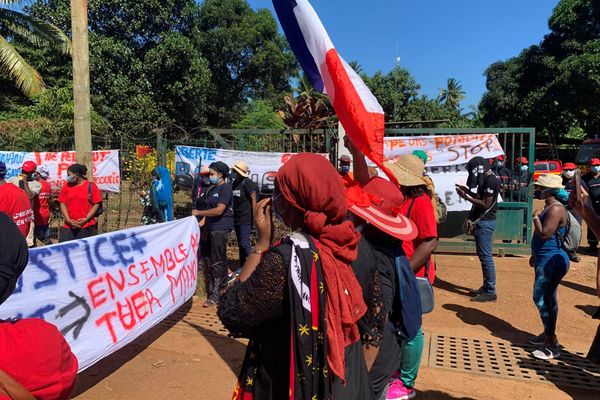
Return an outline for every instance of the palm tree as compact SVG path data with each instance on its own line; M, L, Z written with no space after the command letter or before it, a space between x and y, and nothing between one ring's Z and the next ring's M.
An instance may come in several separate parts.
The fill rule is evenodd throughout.
M451 108L458 110L460 106L460 102L465 98L465 93L462 86L461 82L453 78L449 78L447 81L447 88L440 88L440 94L437 100L444 103Z
M40 93L45 87L44 81L37 70L24 59L9 41L16 39L21 39L37 47L49 47L65 54L71 54L72 48L70 39L58 27L8 7L0 7L0 67L15 83L18 89L22 91L26 96L30 97ZM26 0L0 0L0 6L14 6L21 5Z

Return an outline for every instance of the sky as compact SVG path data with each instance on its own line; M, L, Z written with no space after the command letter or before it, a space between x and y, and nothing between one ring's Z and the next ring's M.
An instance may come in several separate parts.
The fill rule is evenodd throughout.
M528 46L539 43L548 32L548 19L559 0L371 0L367 1L347 0L310 0L340 54L348 61L358 61L367 73L371 74L379 70L386 72L394 68L396 57L400 57L400 65L409 70L421 87L421 93L436 98L449 77L455 78L462 82L466 97L461 106L465 109L478 104L485 90L485 71L492 63L515 56ZM248 0L253 8L269 8L275 16L271 0Z

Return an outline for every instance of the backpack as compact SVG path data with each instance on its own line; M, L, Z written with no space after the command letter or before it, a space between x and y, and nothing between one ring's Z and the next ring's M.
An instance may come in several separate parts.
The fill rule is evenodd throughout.
M93 206L92 199L92 183L90 182L88 182L88 200L89 204ZM93 216L96 218L102 215L104 212L103 202L99 202L99 207L95 215Z
M446 223L448 211L447 206L437 194L436 193L437 213L438 218L437 223L439 225Z
M567 219L566 232L564 238L560 233L557 228L556 234L559 238L562 244L563 249L568 253L575 252L579 247L581 241L582 235L582 228L579 222L572 213L565 208L568 217Z

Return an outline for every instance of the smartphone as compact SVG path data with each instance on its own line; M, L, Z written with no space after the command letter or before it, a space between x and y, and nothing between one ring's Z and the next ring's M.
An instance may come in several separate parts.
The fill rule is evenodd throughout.
M581 170L577 169L575 175L576 188L577 202L581 204L582 200L582 195L581 176Z

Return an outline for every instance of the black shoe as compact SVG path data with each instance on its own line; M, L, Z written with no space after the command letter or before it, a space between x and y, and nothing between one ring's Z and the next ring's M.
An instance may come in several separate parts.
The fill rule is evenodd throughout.
M495 302L497 299L497 294L483 293L472 298L470 301L475 302Z
M575 263L579 263L581 260L582 259L578 256L573 254L574 255L570 255L570 261L574 262Z
M472 296L478 296L484 293L485 293L485 291L483 287L480 288L476 290L470 290L469 293Z

